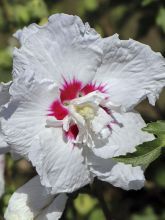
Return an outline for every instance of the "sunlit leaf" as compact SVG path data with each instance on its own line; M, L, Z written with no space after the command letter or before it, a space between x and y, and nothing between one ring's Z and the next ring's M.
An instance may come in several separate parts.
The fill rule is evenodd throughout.
M79 194L79 196L75 199L74 204L75 207L79 214L84 215L90 212L98 202L95 198L93 198L87 194Z
M142 6L147 6L156 1L157 0L142 0L142 4L141 2Z
M42 18L48 16L47 6L46 5L44 1L42 0L31 0L33 1L29 1L27 4L27 7L30 15L31 15L32 18Z
M96 208L98 209L93 210L89 218L89 220L106 220L103 212L100 208Z
M85 7L86 9L91 11L95 10L98 6L98 1L96 0L84 0Z
M15 20L19 23L22 22L22 23L26 23L28 22L30 17L28 12L28 8L22 5L16 5L14 11L14 16Z
M127 11L127 6L125 5L120 5L118 6L113 8L111 11L110 17L112 21L113 20L115 22L116 22L120 21L123 16Z
M159 26L161 27L164 32L165 32L165 7L161 7L159 10L157 17L156 22L158 25Z
M138 214L134 214L131 219L132 220L158 220L158 216L155 214L153 209L151 208L153 207L148 207L142 212L144 213Z
M11 51L7 48L5 49L0 50L0 68L9 68L11 66L12 60Z
M148 124L144 129L143 127L143 131L146 131L152 134L159 135L165 135L165 122L163 121L156 121L158 122L153 122Z

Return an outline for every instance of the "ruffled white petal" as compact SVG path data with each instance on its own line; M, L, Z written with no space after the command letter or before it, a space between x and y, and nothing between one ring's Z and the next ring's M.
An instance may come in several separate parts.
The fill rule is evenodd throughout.
M64 194L59 195L55 197L55 196L50 195L45 188L40 183L38 175L31 180L27 183L21 187L14 193L10 199L8 206L5 213L5 219L8 220L58 220L61 216L65 207L66 202L68 197Z
M1 123L0 125L0 154L2 154L7 153L10 149L10 148L6 142L3 134L1 130Z
M4 167L5 163L4 159L5 161L4 155L0 155L0 198L4 192L4 187L5 183L4 176Z
M89 170L90 168L91 173L99 179L103 181L105 181L113 185L114 186L119 187L123 189L128 190L132 189L137 190L143 187L144 185L145 178L144 177L143 171L140 166L136 167L132 167L132 165L128 165L121 163L117 163L112 159L106 159L100 158L95 155L90 151L89 151L87 156L88 160Z
M110 123L111 129L111 134L108 140L105 140L97 142L97 138L95 141L95 148L93 148L93 152L98 156L103 158L106 159L121 155L124 155L129 152L133 152L136 150L136 146L143 143L144 142L149 141L154 139L154 136L146 132L142 132L142 128L146 126L146 125L139 113L133 112L122 113L112 112L112 114L114 118L114 123Z
M41 78L39 79L46 78L52 79L59 82L64 78L67 80L71 80L75 78L85 83L89 82L95 74L97 67L101 64L102 50L99 45L100 36L92 29L90 28L88 24L84 25L80 18L76 16L69 15L63 14L55 14L49 18L49 22L45 26L40 26L33 24L26 28L21 31L17 32L15 35L21 43L21 48L14 51L14 67L13 71L14 75L18 75L22 73L26 69L30 66L37 74L36 77Z
M0 111L2 111L4 105L8 102L10 98L9 89L11 85L11 82L7 82L9 83L0 83ZM1 125L1 117L0 119L0 154L7 153L5 152L9 151L9 148L7 143L5 142L3 132L2 134Z
M111 116L113 120L110 124L111 133L109 138L101 139L96 135L92 134L92 139L94 143L94 147L90 149L84 147L85 155L86 155L89 169L93 175L99 178L100 180L108 182L117 187L120 187L126 190L133 189L139 189L143 186L145 181L143 171L140 167L132 167L132 165L126 165L121 163L117 163L111 158L117 156L126 154L128 152L134 152L137 145L143 143L144 141L148 141L154 139L154 136L144 132L141 129L145 127L145 123L139 114L135 112L126 112L128 113L121 112L111 111Z
M111 37L103 39L104 46L104 55L103 62L101 66L98 70L95 79L101 82L107 83L107 87L109 91L111 101L123 105L127 109L132 109L134 106L147 97L148 97L150 103L153 105L158 97L161 90L165 85L165 61L161 54L153 52L150 47L144 44L138 42L131 39L127 40L120 40L117 34Z
M109 125L112 119L110 115L105 112L102 108L99 108L96 115L92 121L91 123L92 125L92 129L96 135L97 134L98 134L105 129L106 126L107 128L108 123Z
M60 219L60 218L62 215L65 208L66 203L68 196L67 198L66 194L60 194L60 195L56 197L52 203L40 213L41 214L34 219L37 220L56 220Z
M11 82L7 82L9 83L0 83L0 110L2 106L6 104L9 100L10 98L9 89L11 85Z
M61 128L50 128L45 131L40 136L35 139L30 151L29 157L36 169L41 178L41 183L46 187L50 188L51 193L55 194L59 193L68 192L72 192L87 184L92 181L91 177L86 165L82 154L82 150L77 146L75 146L67 141L65 138Z
M28 147L30 147L34 137L37 134L43 129L45 129L46 121L48 110L50 106L53 101L58 95L58 90L54 82L47 80L43 80L39 82L35 80L32 73L28 72L29 75L25 77L20 77L14 81L10 88L11 98L10 102L3 111L2 114L3 117L1 121L2 129L5 135L6 141L8 144L12 145L11 149L14 153L19 154L25 157L28 151Z
M112 168L109 176L102 177L101 180L108 182L117 187L121 187L123 189L128 190L135 189L133 190L138 190L144 186L145 179L143 171L141 167L140 166L134 167L131 166L133 165L128 165L121 163L115 164Z
M39 177L37 176L36 176L24 185L17 190L11 197L7 208L5 214L5 219L8 220L32 220L45 208L50 205L54 198L55 197L47 193L46 189L40 183Z

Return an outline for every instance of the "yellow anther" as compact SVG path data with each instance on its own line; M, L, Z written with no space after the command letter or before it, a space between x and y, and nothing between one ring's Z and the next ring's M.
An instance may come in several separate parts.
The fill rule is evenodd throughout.
M89 120L93 119L95 115L95 113L93 107L89 105L86 105L82 106L76 106L76 110L84 119Z

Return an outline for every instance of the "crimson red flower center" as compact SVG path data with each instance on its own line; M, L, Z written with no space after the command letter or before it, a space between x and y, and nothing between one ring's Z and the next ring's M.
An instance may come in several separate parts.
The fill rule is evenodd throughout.
M54 101L50 106L48 116L53 116L58 120L63 120L69 113L67 106L71 100L75 99L75 98L84 96L90 93L98 90L99 91L103 93L105 93L105 86L100 84L98 85L95 84L97 83L89 83L84 86L83 87L83 83L75 79L69 82L68 81L64 79L64 82L61 88L60 89L60 95L59 99L54 100ZM66 136L70 139L76 139L76 138L78 134L78 128L76 124L71 124L68 131L69 132L65 132Z

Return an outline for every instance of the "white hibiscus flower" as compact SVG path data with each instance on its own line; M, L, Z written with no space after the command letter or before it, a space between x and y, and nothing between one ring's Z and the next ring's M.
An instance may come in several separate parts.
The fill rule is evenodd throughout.
M9 102L1 113L1 126L5 141L11 147L11 151L29 159L36 168L41 180L42 185L48 188L51 194L71 192L93 181L94 176L126 190L142 188L145 179L142 168L115 162L112 157L135 151L135 146L145 141L153 139L152 135L146 133L140 130L146 125L139 114L133 110L134 106L148 96L150 104L154 103L165 83L165 63L163 57L158 53L153 52L149 47L133 40L120 40L117 35L103 39L87 24L84 25L79 17L62 14L57 14L50 17L47 25L41 27L33 24L15 34L21 44L20 49L14 49L13 82L9 90L11 97Z
M64 194L59 195L55 196L51 195L46 191L45 187L41 186L40 181L38 175L31 180L23 186L18 189L12 196L9 202L9 204L6 210L5 215L5 219L8 220L34 220L32 219L39 220L56 220L60 219L61 216L65 207L66 202L68 197Z

